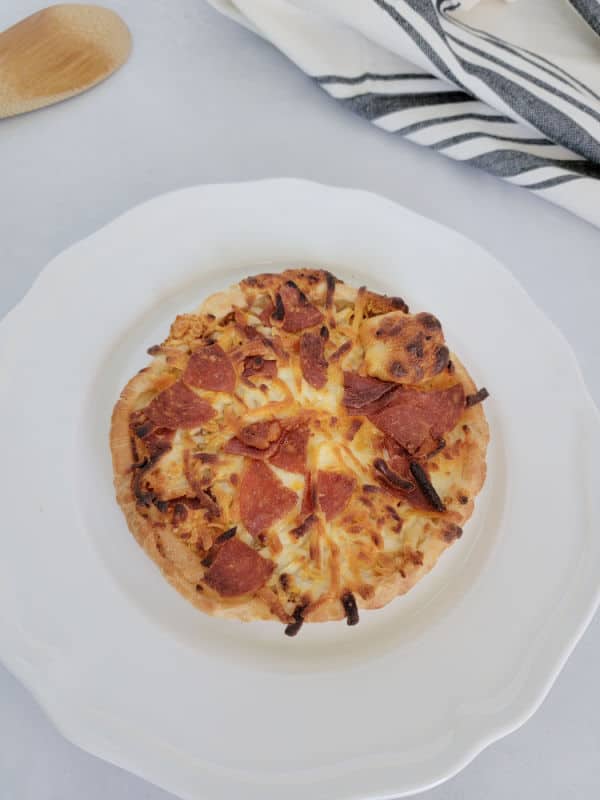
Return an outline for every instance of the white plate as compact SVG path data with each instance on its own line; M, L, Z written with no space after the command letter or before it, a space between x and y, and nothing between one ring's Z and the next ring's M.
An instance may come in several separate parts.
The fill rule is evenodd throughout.
M4 496L0 582L0 649L3 661L31 690L64 734L82 747L186 798L287 800L397 797L436 784L459 770L486 745L520 725L539 705L598 604L600 567L599 513L593 490L600 484L600 425L573 356L563 338L501 266L471 242L375 195L284 180L193 188L160 197L132 211L56 258L44 271L26 298L0 323L0 408L4 422L1 479ZM194 308L204 295L256 270L300 265L325 266L346 279L405 296L412 308L432 310L443 319L448 340L492 396L485 404L492 430L488 480L464 536L414 590L379 612L365 613L357 629L335 624L306 627L297 639L284 638L279 624L221 622L197 612L171 589L131 537L113 497L107 437L111 407L127 378L148 361L144 349L162 338L176 312Z

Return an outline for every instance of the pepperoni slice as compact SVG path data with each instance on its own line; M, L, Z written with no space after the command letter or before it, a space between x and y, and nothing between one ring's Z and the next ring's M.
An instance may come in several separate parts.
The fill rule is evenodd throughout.
M360 409L379 400L395 388L395 384L383 381L376 378L362 376L353 372L344 372L344 390L343 403L347 408Z
M267 378L272 379L277 376L277 362L274 360L269 360L264 358L260 355L246 357L244 360L244 365L242 374L244 378L249 378L258 375Z
M271 525L291 510L297 502L297 496L295 492L285 487L269 467L261 461L251 460L243 471L239 487L240 518L251 535L256 536L267 529Z
M177 382L156 396L145 409L146 416L157 426L175 430L179 428L195 428L214 417L215 412L209 403L199 397L181 381Z
M274 314L271 315L273 319L282 318L283 322L282 326L285 331L292 333L314 326L322 322L323 315L308 299L293 281L287 281L280 289L279 293L280 303L277 303Z
M286 430L281 439L280 444L276 452L270 459L270 463L275 466L290 472L299 473L305 473L305 468L307 444L310 432L306 425L300 424Z
M312 386L317 389L323 388L327 381L327 363L324 357L324 340L320 335L313 333L305 333L301 335L300 344L300 365L304 379Z
M205 574L205 582L223 597L232 597L255 592L268 580L274 568L273 562L262 557L247 544L236 538L229 538L220 546L212 563Z
M340 513L345 508L349 501L356 484L355 478L345 473L330 470L317 472L317 494L318 504L324 513L327 520L331 520Z
M236 377L230 358L218 344L212 344L195 351L190 358L186 369L183 375L183 380L190 386L208 390L232 393L235 388Z
M464 411L465 397L462 385L458 384L448 389L439 391L422 392L415 389L403 388L395 392L389 405L377 412L369 414L369 418L374 425L401 445L410 453L416 453L423 444L437 440L446 432L453 428Z

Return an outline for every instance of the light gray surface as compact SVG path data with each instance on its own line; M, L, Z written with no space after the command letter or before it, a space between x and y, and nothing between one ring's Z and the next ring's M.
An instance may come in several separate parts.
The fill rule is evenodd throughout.
M595 400L600 404L600 339L597 322L600 305L600 231L522 191L378 131L342 110L268 45L219 16L200 0L105 0L126 19L133 33L134 51L130 63L112 79L86 95L50 109L0 123L0 316L21 298L46 262L73 242L89 234L131 206L163 192L196 183L234 181L286 175L373 190L464 233L488 249L511 270L565 334L575 350ZM490 747L456 778L422 797L433 800L504 800L509 796L536 800L570 797L591 800L600 795L600 618L595 619L541 709L521 730ZM0 800L168 800L170 795L73 747L58 734L26 691L0 666ZM0 29L37 9L35 0L4 0L0 7ZM575 466L557 463L557 470Z

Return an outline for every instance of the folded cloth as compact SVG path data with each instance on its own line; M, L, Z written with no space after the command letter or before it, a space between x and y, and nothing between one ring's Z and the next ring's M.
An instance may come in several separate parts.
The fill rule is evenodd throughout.
M591 33L600 34L600 0L524 0L511 6L487 0L254 0L209 0L216 8L272 42L334 98L375 125L520 185L600 226L600 40ZM524 32L530 31L534 47L544 45L538 53L523 46ZM577 69L564 68L567 39L574 57L566 60Z

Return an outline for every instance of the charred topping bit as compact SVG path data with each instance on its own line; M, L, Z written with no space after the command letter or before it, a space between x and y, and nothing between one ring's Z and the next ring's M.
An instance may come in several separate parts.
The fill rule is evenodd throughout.
M310 514L300 525L290 531L290 534L297 539L298 539L304 536L316 521L316 517L314 514Z
M345 342L330 356L329 361L331 362L335 362L351 349L352 344L349 340Z
M444 530L443 537L446 542L450 543L460 538L463 532L461 527L453 523L449 523Z
M392 375L399 378L405 376L408 372L401 362L395 361L390 364L389 368Z
M219 544L232 538L236 535L237 530L237 526L233 526L233 527L220 534L215 540L214 544Z
M348 441L352 441L362 426L362 421L359 419L354 419L351 423L346 434L346 438Z
M293 614L294 622L289 623L284 630L285 635L292 637L296 636L302 626L304 621L304 617L305 605L300 605L295 608Z
M341 598L341 600L347 620L347 625L352 626L358 624L359 620L359 614L355 598L351 591L347 591Z
M269 420L252 423L238 431L237 435L237 439L245 445L261 450L267 450L272 444L280 439L282 434L282 430L281 426L277 420Z
M426 458L429 459L436 455L440 452L446 447L446 443L444 439L440 438L437 443L436 447L426 455Z
M324 356L324 339L313 333L303 333L300 340L299 350L301 371L305 380L312 386L317 389L323 388L327 381L327 362Z
M206 510L208 518L212 519L221 515L220 508L214 496L209 488L200 492L197 497L192 499L196 504L197 502L198 507ZM192 500L187 500L188 505L192 506Z
M446 511L445 506L430 481L423 467L417 461L410 461L410 471L416 482L426 498L435 510L442 512Z
M380 491L379 487L369 484L364 484L362 488L364 492L370 493L374 493Z
M449 374L454 374L455 370L455 368L453 362L450 360L449 359L447 366L447 370Z
M336 283L336 279L330 272L325 272L326 286L327 286L326 295L326 307L328 308L332 305L335 289Z
M302 304L306 304L309 302L307 297L305 293L301 290L293 280L288 280L285 285L290 288L295 289L298 293L299 299Z
M320 335L323 340L327 341L329 338L329 331L327 327L326 326L322 326L320 330Z
M155 542L156 548L161 557L165 558L165 552L164 548L163 543L159 535L157 534L155 538Z
M166 501L159 500L158 498L154 497L152 500L153 503L158 510L159 512L163 513L167 511L169 506L168 502Z
M379 339L380 338L390 338L395 336L401 332L404 327L404 323L400 323L389 327L385 327L380 328L375 331L375 337ZM406 349L410 349L409 348L408 344Z
M132 472L136 470L146 470L144 469L150 465L150 458L146 457L139 461L133 463L130 468Z
M234 526L216 537L213 542L208 551L200 563L206 567L210 567L214 560L221 545L235 536L237 530L237 526ZM198 543L199 550L202 546L200 540Z
M137 445L136 438L130 430L129 440L131 453L132 463L134 465L140 462L140 457L139 450ZM135 470L135 466L131 466L131 471Z
M386 505L385 508L393 519L398 522L402 521L401 517L398 514L394 507L390 505Z
M468 503L469 499L467 495L462 494L458 496L458 502L464 505Z
M211 453L195 453L192 457L199 460L203 463L211 463L216 462L218 457L217 454Z
M289 577L286 573L282 573L279 577L279 581L281 586L284 591L288 591L289 589Z
M424 338L422 334L419 334L417 337L405 346L406 351L410 354L418 358L424 358Z
M173 511L173 523L176 525L181 522L185 521L188 515L188 510L185 504L181 502L176 502Z
M149 437L144 441L153 464L161 458L166 453L171 449L173 433L172 431L163 436L160 432L154 432L157 434Z
M250 356L244 359L244 365L242 375L243 378L250 378L259 375L263 376L265 378L275 378L277 374L277 364L276 360L268 360L259 354L255 356Z
M138 503L147 508L151 505L154 500L153 492L142 489L141 482L145 473L160 459L163 454L169 450L171 446L168 441L159 440L152 446L150 456L134 463L131 468L132 474L132 480L131 487Z
M305 476L305 484L303 494L301 509L301 514L309 514L314 511L316 503L316 485L312 478L311 472L307 472Z
M271 318L277 321L281 321L284 317L285 311L282 299L280 294L276 292L275 301L275 310L271 313Z
M488 391L484 386L475 393L467 396L465 402L467 407L471 407L481 402L490 396Z
M142 439L148 435L155 427L153 423L147 420L146 422L136 426L134 429L134 433L137 437Z
M399 310L403 311L405 313L409 313L409 307L403 299L399 297L391 297L390 302L393 308Z
M379 533L375 532L371 532L371 539L374 545L378 548L382 547L383 543L383 540Z
M200 584L196 584L195 588L197 592L202 592L204 591L204 587Z
M386 482L395 488L408 492L414 491L415 484L403 478L392 470L382 458L377 458L374 462L374 468L383 478Z
M408 550L404 555L405 561L412 564L416 566L422 566L424 560L423 553L419 550Z
M440 346L436 352L435 361L433 371L436 375L443 371L447 367L449 359L449 349L445 346Z
M234 310L229 312L220 320L219 325L223 327L228 325L235 320L236 315L236 311Z
M201 500L197 497L191 498L186 497L183 501L187 507L196 510L203 508L203 504Z
M433 315L427 312L423 312L418 315L420 321L424 327L430 330L435 330L441 328L441 324L439 320Z
M143 471L140 470L134 478L132 484L133 493L138 504L144 506L144 508L150 508L153 497L152 493L144 490L141 486L141 481L144 475Z
M161 346L159 345L154 345L150 347L147 350L148 355L153 356L154 356L161 352Z

